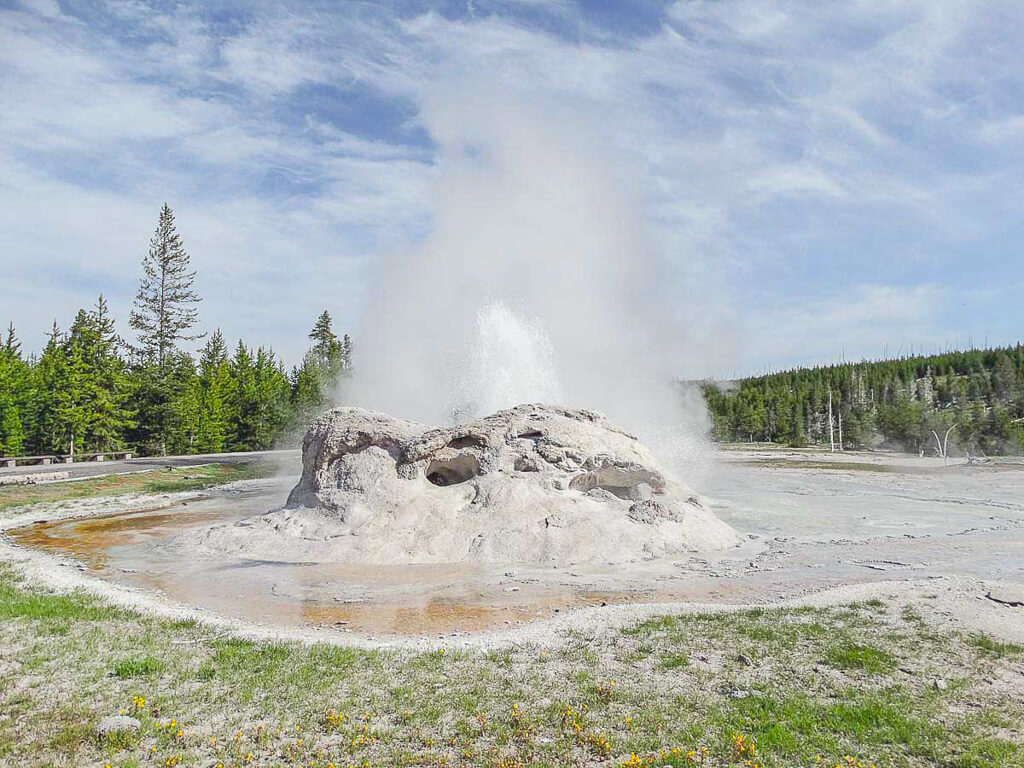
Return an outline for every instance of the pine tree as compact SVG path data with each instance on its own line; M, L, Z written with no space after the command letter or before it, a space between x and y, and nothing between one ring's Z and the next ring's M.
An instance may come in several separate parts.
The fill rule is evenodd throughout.
M284 370L272 351L261 347L253 354L240 340L230 364L233 382L232 399L232 422L234 427L230 445L232 450L262 450L272 447L289 422L290 385Z
M169 378L174 384L167 410L168 417L166 439L168 448L172 453L185 454L197 452L197 443L201 421L201 386L192 357L183 353L178 353L168 363L172 370Z
M226 344L219 328L209 339L200 356L199 371L200 403L196 445L196 450L203 453L214 453L224 451L227 443L229 427L229 411L232 388L232 382Z
M256 435L258 418L256 414L256 379L252 354L240 339L230 363L230 370L233 383L231 405L231 421L232 427L229 442L229 449L233 451L243 451L254 450L257 443Z
M352 341L347 334L340 341L332 329L332 318L325 309L318 318L309 337L315 343L304 358L302 368L297 371L293 380L295 390L293 398L305 407L311 405L320 406L336 402L341 381L351 370Z
M69 333L67 344L71 359L80 360L79 376L84 417L83 448L101 451L121 447L125 430L133 423L126 405L130 388L130 379L126 373L124 363L118 355L120 342L105 299L101 293L93 311L80 311Z
M125 431L133 425L127 405L131 388L124 363L118 354L119 342L106 302L101 294L93 310L80 310L67 333L62 333L55 322L46 346L32 373L35 396L32 400L31 443L35 450L74 453L91 450L105 451L122 445Z
M81 452L84 446L90 416L89 401L90 392L89 367L84 346L76 341L72 332L64 338L64 347L60 362L54 393L55 450L67 452L70 456ZM85 311L80 311L75 323L82 319Z
M996 356L992 377L993 381L993 389L996 397L1000 402L1009 403L1015 397L1016 379L1016 370L1009 356L1003 352Z
M24 411L30 372L29 366L21 359L20 347L12 322L8 328L5 342L0 349L0 455L17 455L21 453L25 438Z
M257 450L264 450L273 447L276 437L280 434L288 419L288 408L290 389L283 367L276 359L273 351L261 347L257 351L254 365L255 377L255 407L253 411L255 422L253 431Z
M21 346L20 342L17 338L13 322L10 322L7 331L3 347L3 351L10 355L20 357L20 350Z
M166 455L172 429L181 430L183 422L183 398L190 378L195 375L193 364L190 376L181 358L183 353L178 349L178 342L201 338L203 334L189 334L199 317L196 305L201 299L192 288L196 273L190 269L190 259L175 229L173 212L165 202L161 210L155 234L151 240L148 254L143 261L143 275L129 323L138 333L136 376L137 383L135 405L141 424L135 440L148 451Z
M291 377L292 395L292 402L298 414L305 415L321 410L325 403L325 389L321 367L316 356L313 352L308 352L304 355L302 366L293 369Z
M64 382L66 364L63 334L55 320L45 346L33 372L35 383L32 407L33 413L33 429L30 437L33 451L40 452L49 452L62 449L60 433L61 427L57 414L58 404L58 393Z
M332 319L328 311L324 310L318 318L308 337L315 342L313 351L319 358L321 364L326 365L334 353L339 350L337 337L334 333L332 327Z
M13 456L21 454L24 441L24 433L19 410L16 404L9 401L9 395L5 393L0 393L0 455ZM0 369L0 387L4 387L7 383L7 372Z
M201 299L192 288L196 273L190 269L190 259L175 228L173 212L165 202L160 212L158 224L147 255L143 261L143 275L130 317L130 324L138 333L139 343L138 350L144 359L162 366L176 350L179 341L201 338L202 334L187 334L198 319L198 310L195 306Z
M351 375L353 367L353 347L351 339L349 335L345 334L342 339L340 351L341 367L341 372L343 376Z

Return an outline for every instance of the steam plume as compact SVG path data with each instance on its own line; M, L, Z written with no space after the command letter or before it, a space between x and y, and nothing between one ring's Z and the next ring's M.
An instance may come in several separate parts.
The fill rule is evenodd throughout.
M691 465L703 454L704 408L695 401L685 408L674 378L683 366L687 334L669 321L662 297L663 265L647 236L636 193L637 179L593 136L567 116L547 113L477 90L460 89L461 97L440 97L424 105L424 120L440 150L431 233L420 247L381 259L362 327L352 397L360 405L431 423L444 423L527 401L560 399L564 405L597 409L640 435L662 453Z

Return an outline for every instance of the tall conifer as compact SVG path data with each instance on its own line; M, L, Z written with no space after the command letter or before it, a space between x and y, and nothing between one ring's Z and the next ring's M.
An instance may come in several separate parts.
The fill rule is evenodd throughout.
M29 366L21 359L19 343L12 323L8 326L6 338L0 350L0 455L16 455L20 453L25 440L24 413L25 397L29 381Z
M193 397L184 396L195 370L182 363L178 342L200 338L204 335L189 333L197 321L199 296L193 289L196 272L190 269L190 259L175 228L174 214L165 202L160 212L158 224L147 255L143 261L143 275L130 317L130 325L137 331L138 344L135 348L139 363L136 405L141 421L137 439L151 451L166 454L172 431L182 432L182 424L194 422ZM189 446L194 440L194 431L189 431Z
M196 272L190 269L190 259L175 228L174 214L165 202L159 214L158 225L151 241L149 251L143 262L143 275L130 317L130 324L138 333L138 351L148 360L162 367L177 349L178 341L201 338L202 334L188 334L198 320L198 310L195 306L201 299L193 289Z

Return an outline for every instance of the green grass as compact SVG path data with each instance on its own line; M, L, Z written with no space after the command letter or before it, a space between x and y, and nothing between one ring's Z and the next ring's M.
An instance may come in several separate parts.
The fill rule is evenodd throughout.
M70 620L81 622L93 622L109 620L122 615L120 611L100 605L95 600L80 593L65 595L46 594L37 592L30 592L17 588L8 567L1 567L0 572L6 578L0 578L0 620L26 619L39 621Z
M113 672L116 676L122 679L146 677L156 676L165 669L165 665L163 661L149 656L144 657L125 659L118 662L114 665Z
M752 459L741 463L746 466L774 469L793 469L823 471L849 471L879 473L907 472L907 468L866 462L854 462L842 460L831 461L827 460L795 459L789 458L767 458L763 459ZM932 468L913 468L917 471Z
M1000 657L1011 657L1021 655L1024 651L1024 647L1018 645L996 641L988 636L983 634L976 634L971 636L967 640L968 644L985 652Z
M98 739L102 751L108 755L114 755L118 753L135 747L139 740L139 735L133 731L125 729L106 733Z
M762 750L807 756L820 753L840 753L851 744L875 744L902 745L904 753L926 757L933 754L932 746L942 738L942 729L925 718L912 714L918 707L907 708L900 691L893 691L885 695L850 689L839 691L839 701L825 705L802 692L791 692L781 695L762 695L739 701L727 714L729 725L736 731L754 738Z
M661 669L668 670L677 669L689 666L689 658L686 653L676 652L664 654L660 657L659 665Z
M377 765L554 766L621 765L635 752L639 766L693 766L688 750L706 750L705 767L741 766L732 740L738 734L757 742L757 763L765 768L821 767L853 754L867 764L908 768L1001 768L1024 765L1024 706L1017 695L988 686L953 685L940 696L931 691L932 665L940 658L968 679L989 679L1016 663L1000 643L927 632L918 613L906 621L898 605L884 615L868 603L831 609L768 610L654 618L597 641L576 635L565 645L547 649L527 643L491 652L372 650L239 639L193 622L164 621L112 608L85 594L49 595L0 565L0 757L2 765L161 766L178 755L189 766ZM94 734L99 719L122 710L143 721L139 737L101 741ZM917 671L910 676L892 671L897 658ZM736 662L740 652L758 660L752 667ZM814 669L824 657L834 669ZM59 625L66 631L52 635L45 628Z
M825 657L828 664L836 668L846 670L861 670L870 674L879 675L891 672L895 666L895 661L892 655L883 650L867 645L849 642L845 642L828 649Z

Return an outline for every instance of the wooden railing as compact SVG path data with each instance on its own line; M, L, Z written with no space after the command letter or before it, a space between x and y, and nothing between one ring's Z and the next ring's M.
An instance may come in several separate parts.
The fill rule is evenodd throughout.
M15 467L21 465L37 465L64 464L82 461L95 461L100 462L108 460L131 459L134 454L132 450L109 451L69 455L55 454L32 456L0 457L0 467Z

